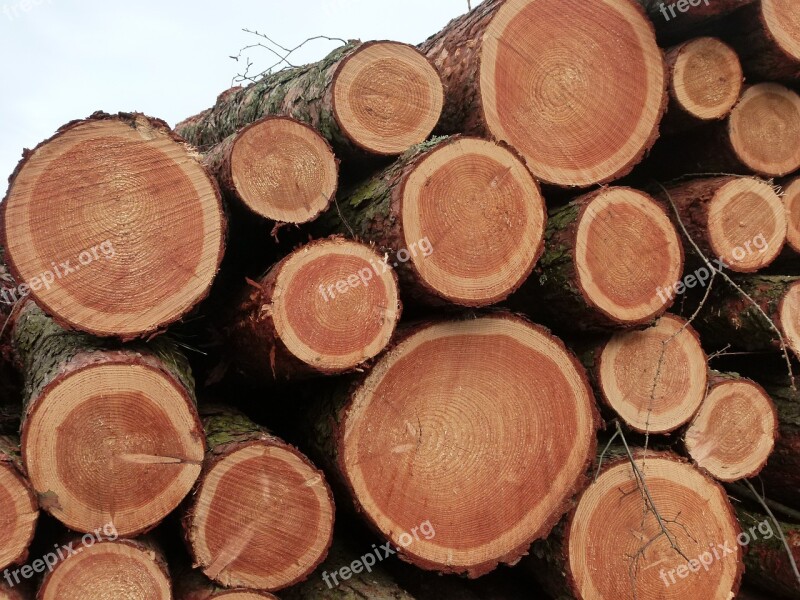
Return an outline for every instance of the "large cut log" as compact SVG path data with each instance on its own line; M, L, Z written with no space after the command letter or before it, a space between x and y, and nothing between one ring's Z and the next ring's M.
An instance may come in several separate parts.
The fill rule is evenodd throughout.
M790 248L800 254L800 177L795 177L785 185L783 198L786 209L788 225L787 238L787 242Z
M455 20L419 46L441 71L447 96L440 126L443 133L464 132L508 142L522 154L534 175L543 182L569 187L613 181L627 174L642 158L658 136L658 125L666 105L666 80L663 59L650 22L632 0L565 2L558 0L487 0L465 15Z
M265 591L248 590L243 588L229 589L221 587L204 577L198 570L181 573L175 582L175 600L216 600L220 599L229 600L279 600L275 595Z
M39 512L36 496L24 475L24 471L19 452L18 440L9 436L0 435L0 515L2 515L2 528L0 528L0 569L4 569L10 565L21 564L27 559L29 546L33 539Z
M787 221L785 206L771 184L755 177L725 176L693 179L666 186L666 191L659 191L656 197L664 201L664 205L681 233L684 229L709 261L722 261L712 263L715 269L722 267L737 272L748 273L760 270L771 264L781 252L786 241ZM706 268L707 279L700 286L705 286L711 274ZM684 247L693 249L693 245L684 240Z
M669 106L661 127L662 133L672 134L724 118L730 113L740 96L743 83L743 75L741 65L735 51L719 39L711 37L700 37L684 42L667 50L665 58L668 70L669 84Z
M398 344L382 356L372 370L350 393L341 389L323 398L312 412L316 423L313 437L328 460L328 467L354 499L357 509L403 559L425 569L477 577L494 569L500 563L516 563L533 540L544 537L567 509L569 498L584 485L586 468L595 453L597 416L590 385L577 359L547 330L508 313L471 319L422 324L412 328Z
M393 270L375 250L364 244L340 238L314 241L294 251L269 270L258 282L251 282L226 326L227 334L238 368L254 379L286 379L352 371L381 352L389 342L401 313L397 279Z
M3 225L0 232L12 275L59 324L99 335L129 339L156 332L185 315L207 294L223 255L225 223L219 190L193 153L163 122L138 114L94 114L88 119L71 122L23 157L10 180L10 187L2 207Z
M338 176L338 163L330 146L318 132L306 124L287 117L266 117L248 125L209 150L204 157L204 162L229 198L235 199L255 214L279 223L304 223L312 220L328 208L337 188Z
M535 180L515 152L507 146L475 138L453 137L434 139L410 150L391 166L344 195L333 210L322 219L322 227L368 240L390 255L390 262L397 267L405 299L429 304L455 303L464 306L483 306L501 301L521 285L531 272L543 249L546 214L545 203Z
M68 556L57 563L54 569L46 574L37 595L37 600L62 600L66 598L80 598L84 600L105 600L111 598L132 598L152 600L172 600L171 583L166 560L160 549L151 540L98 540L88 535L70 542L75 553L70 555L68 550L61 551Z
M290 116L312 125L333 145L338 155L348 158L366 153L377 155L397 155L428 137L439 119L443 101L442 83L437 72L425 57L413 47L396 42L378 41L364 43L352 42L335 50L319 62L273 73L246 87L232 89L220 95L213 107L176 125L176 131L188 141L202 149L207 149L259 118L270 115Z
M754 381L731 374L714 373L711 379L708 394L684 436L686 450L696 464L720 481L731 482L741 479L754 477L762 470L775 446L775 441L778 436L778 418L775 406L766 391Z
M628 457L612 460L580 497L575 509L546 542L533 545L531 566L553 597L597 600L685 598L695 600L717 600L736 597L743 569L742 552L736 542L740 529L733 509L722 486L675 455L668 453L635 451L636 466L646 486L646 492Z
M636 326L651 323L668 309L673 301L664 298L662 290L672 288L680 277L684 266L683 248L679 237L663 208L645 193L626 187L608 187L579 197L565 206L551 211L547 226L545 251L533 275L514 299L514 305L541 317L555 326L572 330L590 330Z
M768 593L771 600L800 600L800 584L793 572L786 549L779 537L774 521L768 517L739 508L736 512L742 527L742 540L749 547L745 555L745 582ZM794 524L779 523L796 564L800 564L800 525Z
M113 347L87 335L64 331L31 302L26 303L14 325L14 342L25 376L24 403L21 446L24 465L42 507L73 530L87 533L112 522L121 536L132 536L154 527L184 499L199 475L204 449L201 426L194 403L193 381L187 362L168 341L159 339L150 346Z
M690 324L678 316L667 314L647 329L618 333L588 356L589 366L601 399L633 430L645 433L661 434L673 431L687 423L696 413L706 394L708 367L706 357L697 334Z
M194 564L209 578L226 587L240 587L273 591L284 588L307 578L324 559L332 540L334 515L333 498L323 474L299 451L232 409L214 405L201 408L208 449L198 485L187 507L183 522L185 536Z
M800 393L789 385L787 380L777 382L763 382L777 409L779 424L779 435L773 452L760 476L764 484L766 495L769 499L783 503L800 511Z

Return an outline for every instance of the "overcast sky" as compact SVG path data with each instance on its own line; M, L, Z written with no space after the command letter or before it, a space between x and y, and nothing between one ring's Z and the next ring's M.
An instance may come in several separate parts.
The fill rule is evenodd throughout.
M231 59L243 46L260 41L241 28L260 30L285 47L294 47L305 39L318 35L348 39L391 39L416 44L443 27L450 19L467 11L467 0L228 0L224 2L205 0L137 0L130 2L107 0L0 0L0 81L4 82L0 99L0 175L4 183L18 162L24 147L32 148L69 120L85 117L95 111L138 111L164 119L171 125L213 104L217 95L231 84L232 78L243 70L245 64ZM338 42L313 41L291 57L294 64L310 63L324 56ZM248 51L257 72L275 63L275 56L260 48ZM0 185L3 196L8 186Z

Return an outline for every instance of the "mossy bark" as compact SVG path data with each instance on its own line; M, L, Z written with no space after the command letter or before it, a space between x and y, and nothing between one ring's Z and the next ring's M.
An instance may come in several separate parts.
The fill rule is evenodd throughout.
M740 539L744 541L745 532L749 540L744 556L745 568L745 580L755 587L769 593L772 599L800 600L800 583L795 577L786 550L775 529L775 523L769 517L739 509L736 514L742 527L742 535ZM779 524L796 562L800 565L800 525Z

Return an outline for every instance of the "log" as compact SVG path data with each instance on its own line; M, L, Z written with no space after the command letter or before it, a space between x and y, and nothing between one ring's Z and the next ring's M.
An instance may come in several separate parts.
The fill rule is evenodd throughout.
M543 182L563 187L586 186L616 180L631 171L657 139L659 122L666 107L666 75L661 51L657 46L652 25L633 0L589 0L579 3L566 3L560 0L487 0L424 42L420 47L439 69L446 87L445 105L438 129L444 133L466 133L508 142L520 152L534 175Z
M800 177L796 177L785 183L783 199L786 208L788 228L787 235L787 244L795 253L800 253Z
M673 314L665 314L652 326L643 330L618 332L595 352L596 359L592 369L599 397L633 430L644 433L665 434L673 431L689 422L698 410L706 394L707 378L707 360L696 331L687 321Z
M773 263L780 254L786 241L787 221L784 205L771 183L752 177L724 176L692 179L666 186L666 194L662 190L656 197L664 202L665 208L672 218L677 228L683 233L682 225L709 261L720 259L728 270L743 273L750 273L761 270ZM684 237L684 246L689 249L693 247ZM714 263L714 268L720 268L719 263Z
M565 206L552 210L548 219L545 251L534 273L514 300L514 306L538 316L559 328L588 331L639 326L652 323L668 309L672 302L658 295L660 290L673 287L682 274L684 257L680 238L662 207L645 193L626 187L608 187L579 197Z
M424 569L476 577L488 573L500 563L515 564L534 540L545 536L567 509L569 498L584 485L586 468L595 452L598 418L587 376L575 357L548 331L508 312L466 320L418 324L407 333L348 394L344 389L329 393L310 411L315 424L313 438L319 453L328 456L328 469L344 487L372 528L397 550L398 557Z
M711 377L708 394L684 436L686 450L696 464L718 480L728 482L755 477L764 467L774 448L778 433L778 418L775 406L766 391L754 381L731 374L715 373Z
M121 536L134 536L155 526L182 501L198 477L204 449L201 427L194 403L193 383L187 362L167 340L156 339L149 348L143 345L118 348L84 334L67 332L45 316L33 303L27 301L14 325L13 339L25 377L24 406L21 441L23 462L41 507L75 531L89 533L112 522Z
M800 461L800 393L792 389L788 381L772 382L765 382L765 386L777 409L779 424L779 435L773 452L760 476L765 487L767 498L778 501L800 510Z
M384 156L398 155L428 137L439 119L443 101L442 83L437 72L419 51L409 45L388 41L375 41L366 43L352 42L335 50L319 62L273 73L244 88L234 88L220 95L213 107L176 125L176 131L192 144L202 149L208 149L257 119L270 115L289 116L309 124L319 131L333 146L337 154L344 158L361 157L365 154Z
M225 224L219 190L190 149L162 121L134 113L105 114L99 112L84 120L73 121L24 156L10 179L10 186L2 208L3 225L0 232L11 274L49 315L62 325L102 336L114 336L127 340L155 333L181 318L207 295L223 255Z
M19 454L19 440L8 436L0 435L0 513L3 525L0 529L0 570L9 566L22 564L27 560L29 547L33 539L39 514L39 510L35 495L24 474L24 470Z
M354 370L380 353L389 342L401 313L396 274L377 252L365 244L335 237L313 242L296 250L280 261L262 278L250 284L228 320L226 334L238 368L253 379L288 379L342 373Z
M254 214L278 223L305 223L312 220L328 208L337 188L338 178L338 162L329 144L315 129L299 121L285 117L265 117L254 122L228 137L205 154L204 162L228 197L239 202Z
M180 577L175 583L175 600L215 600L219 599L230 600L279 600L275 595L265 591L248 590L243 588L227 589L220 587L206 578L198 571L191 571L187 573L182 573Z
M37 600L61 600L65 598L79 598L87 600L104 600L108 598L140 598L150 600L172 600L171 582L165 557L161 551L151 540L106 540L85 544L79 540L72 547L80 551L59 562L52 571L46 574L37 595Z
M410 150L388 168L349 191L338 201L337 209L324 216L321 224L326 230L349 234L371 242L390 255L390 262L397 268L405 298L413 302L433 305L454 304L471 307L484 306L502 301L529 276L543 249L546 207L537 183L516 153L505 145L467 137L436 138Z
M740 508L737 513L743 532L743 536L747 534L749 540L747 552L744 557L746 569L745 580L751 585L768 593L771 600L800 600L800 584L793 573L787 553L775 529L775 524L769 517L751 512ZM800 525L794 524L779 523L796 563L800 564Z
M299 451L232 409L217 404L201 408L208 449L197 487L188 504L183 521L184 532L195 567L199 567L206 576L223 586L275 591L306 579L324 559L332 540L334 516L333 497L322 473Z
M647 12L656 27L660 39L671 40L678 38L686 38L694 32L714 24L721 19L743 7L753 3L758 0L691 0L687 3L680 3L674 0L637 0Z
M743 73L738 57L732 48L717 38L709 37L698 37L667 49L665 58L668 71L669 106L661 125L661 133L673 134L724 118L730 113L740 96L743 84Z

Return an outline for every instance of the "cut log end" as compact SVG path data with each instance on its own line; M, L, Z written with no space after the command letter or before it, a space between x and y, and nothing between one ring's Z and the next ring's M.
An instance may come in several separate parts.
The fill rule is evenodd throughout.
M16 279L29 285L36 302L63 324L96 334L131 338L157 330L181 317L206 295L217 270L223 250L224 224L219 190L189 150L160 122L140 115L96 116L64 127L57 134L26 155L14 175L4 206L3 234L8 262Z
M628 188L608 188L597 194L585 207L578 223L574 257L579 286L585 298L613 321L625 325L648 323L665 312L668 306L663 290L670 289L680 278L683 267L683 248L677 232L664 211L653 199L641 192Z
M112 522L121 536L131 536L151 528L174 510L191 489L200 471L204 448L199 420L191 401L174 380L162 371L143 364L110 362L102 364L90 364L59 379L43 392L26 418L23 429L22 454L33 487L39 495L41 506L72 529L88 533Z
M27 550L33 538L38 516L38 509L36 499L32 491L15 467L5 462L0 462L0 510L3 526L0 530L0 569L19 562L27 555ZM2 597L2 588L0 588L0 597Z
M649 452L646 459L637 459L637 465L642 472L651 498L669 532L669 538L663 535L652 510L643 510L643 495L630 463L626 459L607 468L582 496L569 524L568 541L568 564L575 596L584 600L613 600L633 597L643 600L690 598L694 600L712 600L735 597L742 572L741 550L736 542L739 527L724 491L719 485L676 457ZM679 566L689 574L682 577L674 575ZM699 562L700 555L709 565L707 570ZM680 553L671 547L670 539L675 541ZM733 554L723 555L723 546ZM692 564L692 572L688 572L687 564ZM700 570L693 569L696 562Z
M611 2L592 0L587 4L550 1L510 0L498 9L487 29L482 45L479 77L484 116L488 130L495 138L509 142L522 153L535 176L545 182L566 186L586 186L615 179L627 174L656 140L658 125L665 107L665 68L652 26L638 6L626 0Z
M289 446L263 442L255 442L240 446L212 463L193 501L190 526L187 534L197 566L210 578L227 587L240 587L273 591L286 587L306 578L325 557L332 540L334 509L331 493L321 473L298 452ZM251 598L247 596L225 595L226 599Z
M531 272L543 249L546 214L544 200L535 180L523 163L512 151L498 144L473 138L458 138L435 148L411 173L403 188L402 203L403 232L412 263L424 283L438 296L461 305L484 306L501 301L518 288ZM425 241L429 248L418 247Z
M161 557L150 549L134 542L116 541L105 541L91 545L73 544L78 552L58 564L54 570L46 576L37 596L38 600L59 600L65 598L82 598L88 600L104 600L108 598L146 598L150 600L172 600L171 586L165 563Z
M787 241L790 247L796 252L800 253L800 178L794 178L785 189L783 198L786 210L787 227Z
M411 46L395 42L367 42L344 60L336 72L333 87L333 109L338 123L347 137L364 150L375 154L396 155L427 139L440 117L443 104L443 86L437 72L424 55Z
M342 423L338 454L340 466L360 506L375 527L412 563L427 569L478 576L492 570L500 562L513 563L527 551L530 542L546 535L564 512L567 499L576 492L595 447L596 411L585 374L561 343L544 330L510 314L474 320L423 326L383 357L355 393Z
M670 432L687 423L697 411L706 393L707 377L707 362L697 334L685 320L669 313L663 317L653 326L646 330L618 333L601 350L598 372L598 381L603 400L635 431L658 434Z
M365 245L338 238L309 244L294 254L283 264L277 277L272 309L276 333L291 354L316 370L330 373L347 371L372 358L387 346L400 316L400 303L396 275L379 254Z
M785 206L771 185L756 178L745 177L733 179L719 188L708 205L708 238L714 257L722 258L732 271L748 273L757 271L772 263L780 253L786 240L787 222Z
M312 128L295 120L281 117L271 117L255 122L238 134L231 150L230 167L232 184L238 197L255 213L277 222L294 223L305 223L315 218L328 207L337 187L338 173L337 161L329 144Z
M741 162L752 171L768 177L783 176L800 168L800 95L781 85L773 83L761 83L747 89L731 113L728 134L734 151Z
M709 37L703 37L692 40L681 46L676 59L670 84L671 92L681 108L692 117L704 121L721 119L730 113L740 96L743 82L743 75L741 65L735 51L726 44L717 39Z
M800 280L789 286L779 304L779 326L782 332L784 340L789 349L800 359Z
M761 0L761 16L768 32L779 50L796 63L800 61L800 15L797 10L797 6L794 0Z
M695 462L719 480L729 482L757 475L766 463L774 447L778 426L775 408L770 398L760 386L749 380L740 379L719 382L713 386L685 435L686 449Z

